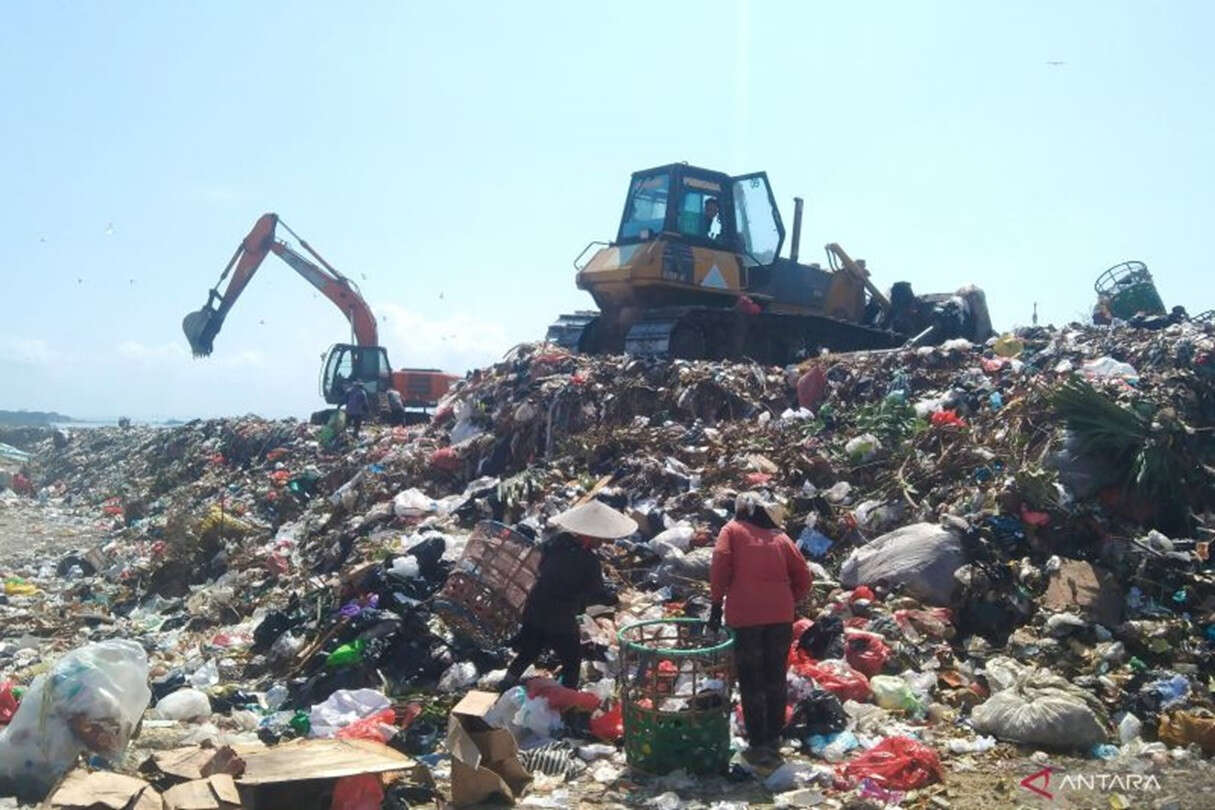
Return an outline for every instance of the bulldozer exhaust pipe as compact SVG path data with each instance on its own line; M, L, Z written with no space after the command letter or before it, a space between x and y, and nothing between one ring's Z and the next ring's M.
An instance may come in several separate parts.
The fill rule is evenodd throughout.
M799 254L801 223L802 225L803 203L803 199L799 197L794 197L794 210L790 251L790 260L796 262Z

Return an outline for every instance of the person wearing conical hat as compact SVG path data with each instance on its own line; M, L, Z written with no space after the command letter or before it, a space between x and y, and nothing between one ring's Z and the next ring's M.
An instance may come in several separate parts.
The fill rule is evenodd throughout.
M525 602L520 632L516 638L517 655L509 666L501 687L503 691L517 684L524 672L547 649L553 650L561 664L561 683L568 688L578 688L581 667L581 644L577 616L590 604L615 605L617 600L604 581L600 562L594 550L601 542L629 536L637 530L636 522L597 500L592 500L553 517L549 523L557 532L542 544L538 576Z

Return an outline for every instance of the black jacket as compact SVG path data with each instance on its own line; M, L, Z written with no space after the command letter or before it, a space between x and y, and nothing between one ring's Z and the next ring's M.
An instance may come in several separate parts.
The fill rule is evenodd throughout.
M537 581L529 594L523 613L523 624L550 634L578 633L576 618L589 604L615 605L618 599L604 583L600 561L592 551L585 549L575 537L567 533L561 533L543 543Z

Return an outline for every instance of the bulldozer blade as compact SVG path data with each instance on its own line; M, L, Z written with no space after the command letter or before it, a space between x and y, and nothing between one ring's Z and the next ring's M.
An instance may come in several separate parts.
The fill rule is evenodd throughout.
M207 306L197 311L191 312L184 317L182 327L195 357L201 357L210 355L213 349L211 337L204 337L204 333L215 312Z

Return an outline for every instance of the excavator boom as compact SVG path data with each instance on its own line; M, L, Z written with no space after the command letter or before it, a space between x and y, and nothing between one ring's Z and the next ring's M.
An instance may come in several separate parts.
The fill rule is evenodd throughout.
M357 346L378 346L378 332L374 316L353 282L336 270L272 212L261 216L233 254L202 309L187 315L183 321L183 329L195 356L208 356L213 350L213 342L228 314L268 254L273 252L338 307L349 321ZM276 225L282 225L317 262L311 260L275 236ZM231 278L222 293L219 288L230 274Z

